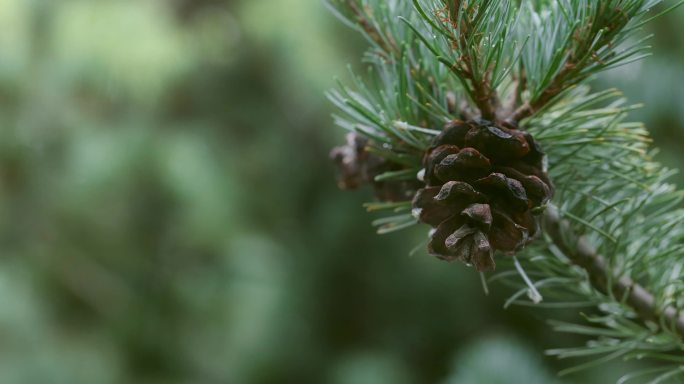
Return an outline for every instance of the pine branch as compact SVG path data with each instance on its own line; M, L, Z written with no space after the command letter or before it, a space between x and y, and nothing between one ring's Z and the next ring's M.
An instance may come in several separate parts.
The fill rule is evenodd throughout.
M523 103L513 113L507 117L507 121L520 121L532 115L550 102L567 87L563 85L566 83L565 79L571 71L572 64L566 65L554 79L553 83L543 91L540 96L532 101Z
M626 276L616 276L609 266L605 258L598 254L593 247L585 237L575 235L573 230L568 222L561 219L555 207L548 207L544 219L544 229L553 242L573 263L586 271L593 286L599 291L605 294L611 294L632 308L644 323L649 322L658 325L663 324L670 327L684 340L684 314L673 305L669 305L662 309L658 306L654 295L642 286Z
M652 160L649 136L642 124L624 121L628 113L638 106L627 104L616 89L592 93L583 83L596 73L645 57L644 39L633 38L647 20L646 13L661 0L541 0L521 3L502 0L419 0L407 1L330 0L345 6L348 24L353 22L374 47L364 58L373 67L369 80L356 79L353 87L342 86L328 95L342 113L334 118L337 125L366 137L371 142L368 151L399 167L376 177L374 181L393 181L425 184L424 158L447 122L453 123L458 116L479 117L470 110L476 106L480 116L501 124L502 120L527 132L547 153L548 175L557 188L552 204L545 213L544 240L531 243L514 258L496 257L498 273L487 280L502 282L517 289L506 304L556 308L593 307L584 324L555 323L556 329L595 337L587 346L550 351L560 357L602 356L568 370L574 371L615 358L651 357L674 365L647 372L667 378L683 373L676 364L684 364L684 317L678 309L684 307L684 211L680 210L684 195L666 181L673 173ZM409 209L420 219L423 206L407 200L373 203L367 209L389 211L391 216L375 221L383 233L415 225L416 221ZM455 247L463 236L478 232L465 226L452 232L447 241ZM546 174L546 167L538 165L539 175ZM486 245L476 249L486 253Z
M379 28L379 27L372 22L370 17L369 17L367 9L362 9L363 6L359 4L356 0L346 0L346 5L351 11L356 21L370 40L374 42L386 53L392 56L398 55L399 51L397 44L394 40L391 39L391 35L385 36Z
M520 121L532 115L554 100L567 89L582 82L598 72L647 56L646 49L642 44L648 37L633 44L627 43L643 23L646 13L660 1L654 0L617 0L595 1L580 0L575 2L562 0L545 9L548 13L542 14L530 6L526 10L530 15L524 19L528 25L526 29L534 27L533 38L522 61L527 71L535 77L530 90L530 97L507 118L513 121ZM679 2L662 13L666 13L683 3Z
M515 24L514 20L515 12L511 1L489 0L480 2L462 1L430 3L427 9L421 0L413 0L414 5L431 32L437 36L437 40L421 36L421 40L454 75L459 80L470 99L478 109L482 118L493 121L499 120L500 98L497 89L509 74L515 47L517 43L513 38Z
M471 46L475 36L474 29L474 25L475 18L485 11L481 9L476 14L472 5L468 6L460 0L453 3L448 3L444 18L444 22L449 25L458 32L456 36L451 36L454 46L461 54L456 63L453 63L451 67L458 76L468 81L472 89L472 93L473 101L480 111L482 118L493 121L497 119L496 113L499 105L499 100L496 89L491 86L491 68L487 68L481 77L476 76L477 69L474 63L474 57L469 48Z

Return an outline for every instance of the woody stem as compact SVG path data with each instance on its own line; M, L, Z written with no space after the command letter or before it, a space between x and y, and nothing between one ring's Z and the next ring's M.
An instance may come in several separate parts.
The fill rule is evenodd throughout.
M595 288L604 294L612 293L616 297L622 299L625 304L632 308L643 322L653 322L657 324L664 324L668 326L681 337L684 338L684 315L675 307L670 305L663 308L657 305L656 300L653 294L627 276L617 276L609 267L605 258L599 254L589 243L585 237L575 235L568 222L562 219L555 207L548 207L544 219L544 229L553 242L572 263L584 269L587 273L591 283Z

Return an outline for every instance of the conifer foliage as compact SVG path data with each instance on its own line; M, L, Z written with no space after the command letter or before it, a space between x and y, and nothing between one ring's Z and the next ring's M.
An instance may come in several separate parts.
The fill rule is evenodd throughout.
M662 0L539 0L522 2L502 0L329 0L330 9L344 22L364 35L370 45L363 57L371 72L331 91L328 98L339 108L334 123L350 132L350 143L334 150L332 156L341 167L340 185L349 188L369 183L375 187L377 201L365 205L369 211L387 211L387 216L375 222L381 234L424 223L429 225L428 252L446 260L461 260L481 271L497 271L483 276L486 282L502 282L516 289L506 304L577 309L585 317L576 324L553 322L555 329L593 337L585 346L548 351L560 357L592 357L563 373L567 373L614 359L660 359L658 367L625 375L620 382L664 382L684 374L684 314L679 314L684 302L684 265L682 193L667 181L673 172L653 161L648 134L642 124L625 120L628 113L638 105L629 105L617 89L592 90L585 82L597 73L641 59L648 54L640 28L649 21L682 3L662 4Z

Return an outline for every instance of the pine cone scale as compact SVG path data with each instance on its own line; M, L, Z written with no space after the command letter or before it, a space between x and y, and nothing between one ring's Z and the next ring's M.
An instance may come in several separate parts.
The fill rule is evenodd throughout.
M473 183L476 189L492 197L493 200L502 202L505 205L509 205L513 208L519 210L525 210L529 205L529 201L524 186L517 180L508 178L502 174L498 173L493 173L488 176L478 180Z
M471 222L475 223L478 227L488 231L491 228L493 220L491 209L488 204L472 204L467 208L462 211L462 215L468 218Z
M433 226L436 226L459 212L467 206L462 201L455 204L448 204L435 198L442 190L438 187L423 188L417 192L413 202L413 215L420 221Z
M473 148L468 147L461 150L457 153L448 155L437 164L434 171L438 179L444 182L448 181L467 180L483 177L487 175L491 169L491 165L489 159Z
M485 196L476 190L468 183L456 181L449 181L440 188L436 186L432 188L439 188L439 193L433 198L439 201L463 201L474 202L478 201L482 202L486 202L487 200Z
M516 223L511 217L499 210L494 210L493 214L494 218L494 224L490 233L490 240L494 247L495 248L505 253L513 253L520 250L527 242L529 238L529 230L525 227Z

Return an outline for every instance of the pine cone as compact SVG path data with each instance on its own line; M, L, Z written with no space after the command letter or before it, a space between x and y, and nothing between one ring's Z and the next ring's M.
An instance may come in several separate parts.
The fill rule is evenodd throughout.
M449 262L458 259L473 265L480 271L493 270L495 266L492 252L499 250L511 256L529 243L540 230L536 214L552 195L553 187L544 168L544 154L530 134L512 127L499 126L487 121L471 121L465 122L456 120L447 124L442 133L436 137L424 158L426 188L419 190L413 200L414 213L419 221L432 225L431 238L428 247L430 253Z
M381 182L375 181L375 177L386 172L401 170L401 166L390 162L368 151L367 147L371 144L369 140L355 133L350 133L346 135L347 144L333 148L330 154L331 159L337 164L339 170L337 179L339 188L344 189L355 189L365 184L372 184L376 198L380 201L402 201L409 200L413 197L420 186L420 182Z

